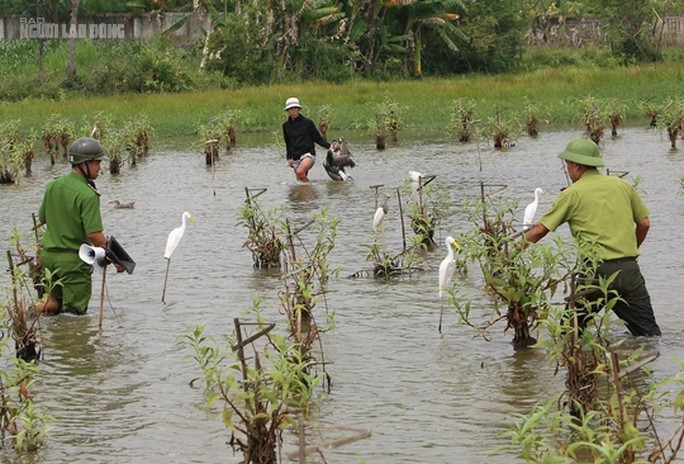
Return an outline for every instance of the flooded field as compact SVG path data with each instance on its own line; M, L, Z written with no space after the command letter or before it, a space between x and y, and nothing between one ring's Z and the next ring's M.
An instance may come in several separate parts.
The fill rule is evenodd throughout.
M177 344L178 337L201 323L216 337L232 332L234 317L242 317L256 294L263 299L262 309L278 321L278 293L283 284L275 275L254 270L250 253L242 246L248 234L237 223L245 187L269 189L259 198L264 208L283 206L294 223L303 223L326 206L340 222L330 265L341 269L340 276L329 283L328 305L335 310L336 329L322 336L334 388L319 414L324 423L370 430L372 437L325 453L328 463L511 463L516 459L497 449L508 442L503 435L514 416L562 391L562 381L540 351L514 352L510 344L512 334L494 330L490 343L473 337L472 329L456 325L456 313L446 311L442 336L438 334L437 268L444 255L443 238L471 228L460 205L465 198L477 199L480 182L507 184L506 193L528 203L536 186L552 193L538 208L542 214L567 180L557 155L577 132L554 132L519 140L517 146L500 153L485 144L460 145L448 140L404 141L379 153L368 140L347 139L358 165L351 173L354 181L341 183L328 180L320 158L310 174L312 184L298 185L280 150L267 143L237 148L211 169L205 166L203 155L186 146L159 141L145 161L115 178L104 171L99 180L105 232L114 235L138 263L133 275L108 273L104 333L97 333L101 275L95 274L90 311L85 317L60 316L44 319L41 331L44 353L36 395L37 407L54 417L48 441L33 462L116 463L126 462L239 463L226 442L230 438L218 415L206 411L200 391L188 383L201 373L186 348ZM684 151L670 151L669 141L645 129L625 129L617 139L606 138L603 148L608 167L641 179L639 186L651 211L651 231L641 250L640 262L664 336L647 342L662 355L652 366L656 380L675 374L679 368L674 356L683 356L684 332L679 294L684 277L684 197L678 181L684 174ZM365 261L375 206L372 185L383 184L389 193L407 179L409 170L438 175L434 181L450 191L451 213L436 234L441 249L429 255L427 270L389 283L368 278L348 279L344 277L372 265ZM13 225L29 236L32 213L37 211L47 181L68 171L67 165L52 166L42 157L34 165L34 175L15 186L0 186L0 240L6 250ZM177 226L185 209L196 217L173 256L165 304L161 299L165 263L163 253L168 231ZM397 250L401 245L398 206L395 199L385 220L386 240ZM112 209L109 201L135 202L135 209ZM462 279L459 284L479 293L475 279ZM669 436L671 420L666 410L662 425ZM616 330L629 346L641 344ZM475 305L490 306L488 297L481 295ZM8 284L5 272L0 283ZM567 235L566 225L558 232Z

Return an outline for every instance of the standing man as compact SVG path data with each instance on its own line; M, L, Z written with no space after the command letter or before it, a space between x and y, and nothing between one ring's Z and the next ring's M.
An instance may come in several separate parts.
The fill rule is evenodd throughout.
M106 248L106 238L103 232L100 210L100 194L96 189L94 181L99 175L101 161L104 157L103 149L97 139L82 137L73 142L69 151L69 158L72 168L69 173L53 180L47 185L38 215L40 223L48 225L42 241L41 260L42 268L51 271L53 282L59 280L59 284L51 288L46 300L36 304L36 310L43 315L50 315L65 312L81 315L86 313L92 291L92 266L82 261L79 257L78 250L82 243L89 243L95 247ZM117 263L118 272L124 269Z
M655 318L648 291L637 261L638 249L645 239L650 228L649 211L633 186L626 181L617 177L602 175L596 168L606 166L598 146L590 139L578 138L571 141L559 157L564 160L572 185L560 193L547 213L525 233L525 240L536 243L550 231L554 231L563 223L568 222L571 233L580 246L591 245L601 261L593 278L608 277L619 271L610 288L618 293L620 298L612 309L624 322L631 334L638 336L658 336L662 334ZM591 309L587 306L578 310L578 320L581 328L585 326ZM597 291L595 297L590 294L584 298L590 302L604 296Z
M313 122L309 119L300 114L301 106L297 98L292 97L287 99L284 110L289 114L288 120L283 125L283 132L286 148L286 156L289 166L295 170L297 180L304 182L309 182L308 173L313 166L316 160L315 143L327 149L330 148L330 144L321 135Z

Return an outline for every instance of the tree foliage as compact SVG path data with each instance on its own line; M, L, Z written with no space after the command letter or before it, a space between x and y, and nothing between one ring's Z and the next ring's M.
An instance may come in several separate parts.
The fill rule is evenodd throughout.
M580 1L534 0L258 0L251 2L231 0L132 0L125 2L110 0L81 0L78 7L79 15L110 12L148 13L152 17L169 12L182 12L211 16L212 27L205 32L200 68L221 76L225 85L256 84L318 79L333 82L344 82L357 77L387 79L480 72L493 73L512 71L520 66L522 54L528 43L583 46L585 39L577 25L589 15L600 22L592 32L609 44L612 54L622 63L657 60L660 56L659 34L662 14L682 11L682 0L592 0ZM0 12L41 17L54 21L68 22L72 1L37 2L33 0L0 0ZM152 75L155 85L153 89L136 87L138 91L180 91L185 87L175 82L168 86L164 80ZM77 81L72 77L72 86L86 85L81 76ZM170 61L167 57L159 61L166 63Z

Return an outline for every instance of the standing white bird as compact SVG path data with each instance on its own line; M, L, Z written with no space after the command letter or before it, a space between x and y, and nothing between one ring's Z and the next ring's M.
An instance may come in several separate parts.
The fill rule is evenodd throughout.
M441 329L442 323L444 302L443 301L447 290L455 272L455 267L454 250L460 250L460 246L453 237L447 235L445 242L448 252L447 256L441 261L439 268L439 295L441 302L439 323L438 330L441 334Z
M373 220L373 230L377 233L377 229L383 221L385 216L388 211L388 198L385 198L384 203L376 209Z
M537 187L534 191L534 200L529 204L527 206L524 211L523 224L523 230L529 229L534 223L534 219L538 207L540 195L546 197L546 192L541 188Z
M185 211L182 216L182 221L181 225L170 232L168 236L164 254L164 257L167 261L162 297L162 302L165 302L165 295L170 265L171 257L183 236L189 220L194 226L195 222L194 219L189 212Z

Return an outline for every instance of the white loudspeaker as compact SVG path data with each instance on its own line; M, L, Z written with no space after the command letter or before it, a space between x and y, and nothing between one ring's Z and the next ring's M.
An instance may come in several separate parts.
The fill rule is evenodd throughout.
M79 258L86 263L92 265L96 262L98 266L102 267L106 252L105 248L98 247L94 247L87 244L82 244L79 249Z

